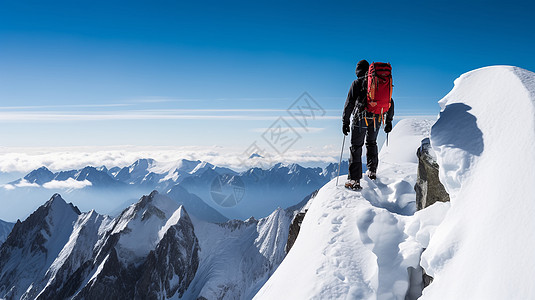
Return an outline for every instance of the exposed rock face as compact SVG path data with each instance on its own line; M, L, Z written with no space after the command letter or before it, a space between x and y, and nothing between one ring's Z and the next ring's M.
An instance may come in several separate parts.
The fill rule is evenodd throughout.
M439 166L436 160L436 157L430 143L429 137L422 140L421 146L417 149L417 156L419 160L416 186L415 184L417 210L423 209L433 204L438 201L443 202L449 202L450 200L449 196L439 179ZM413 276L421 276L421 278L411 278L411 285L419 285L422 289L428 286L432 282L433 278L425 273L425 271L421 267L417 270L412 270ZM409 297L406 299L414 299Z
M0 299L157 299L178 298L182 296L195 276L199 263L199 253L200 249L193 225L185 209L175 201L154 191L148 196L144 196L115 219L100 215L93 211L83 214L71 204L67 204L58 193L23 222L18 221L5 243L0 246Z
M289 211L295 211L296 213L289 228L288 240L286 245L285 252L288 253L294 244L300 231L301 225L308 209L304 208L307 207L310 200L316 196L319 190L316 190L302 201L295 206L288 208Z
M126 209L114 219L92 211L81 214L79 210L56 195L23 222L18 221L5 243L0 246L0 299L179 299L251 299L284 259L290 224L296 213L301 211L312 195L294 207L276 210L267 217L258 220L251 218L245 221L235 220L217 224L190 217L180 202L154 191Z
M425 138L417 151L417 155L419 160L417 182L414 188L416 192L416 199L417 209L420 210L433 204L438 201L443 202L447 202L450 200L448 194L439 179L439 166L436 161L433 150L431 147L429 138Z
M113 223L112 228L104 239L102 246L97 248L94 262L89 269L82 272L87 275L96 272L82 290L73 299L161 299L181 296L187 288L195 275L199 262L199 245L193 229L193 225L186 211L183 207L176 208L177 203L166 197L160 195L155 191L148 196L143 196L139 202L124 211ZM154 248L150 247L151 243L156 243ZM160 240L150 240L160 236Z
M0 247L0 299L34 299L37 295L35 287L44 287L43 277L53 262L52 258L57 257L61 248L56 246L59 244L63 245L67 242L74 223L81 212L75 206L66 203L59 194L55 194L51 199L38 209L23 222L17 221L7 239Z
M158 244L155 250L150 252L144 265L142 274L136 285L135 299L161 299L170 298L176 295L182 296L194 278L199 265L199 246L197 238L194 233L194 229L191 221L184 208L181 206L181 214L179 222L169 228Z
M301 225L306 213L306 211L302 212L300 212L296 214L289 229L289 233L288 240L286 246L286 253L288 253L292 247L296 240L300 230Z

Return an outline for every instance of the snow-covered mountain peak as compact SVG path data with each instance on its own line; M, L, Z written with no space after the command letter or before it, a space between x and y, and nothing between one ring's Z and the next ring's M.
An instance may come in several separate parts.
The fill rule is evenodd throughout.
M190 173L196 168L197 168L200 163L201 165L201 161L198 160L194 161L189 160L185 159L180 159L176 165L175 169L178 171L189 173Z
M52 220L59 218L63 218L65 216L74 214L79 215L81 214L80 210L75 206L71 203L67 203L61 196L59 193L55 193L43 206L47 211L47 217Z
M141 169L145 169L145 170L151 167L155 162L155 160L150 158L146 158L142 159L139 159L137 160L130 166L132 170L136 169L137 168Z
M54 175L49 169L44 166L43 166L39 168L35 170L34 170L25 176L24 177L25 180L30 183L35 183L41 185L44 183L51 181L53 179Z
M149 172L149 171L155 163L154 159L146 158L148 159L139 159L129 166L127 170L128 170L131 177L135 177L143 174Z
M118 243L119 247L119 257L128 263L145 257L151 249L153 249L162 237L158 234L163 227L167 224L169 220L179 208L179 204L175 201L164 195L159 194L157 191L153 191L150 195L142 197L137 203L133 204L128 208L116 219L114 228L111 234L119 234L120 236ZM140 245L139 240L145 241ZM179 211L178 216L181 216Z
M51 196L51 198L43 205L46 207L50 207L58 205L64 205L68 204L66 202L59 193L56 193Z
M158 235L159 239L161 240L172 225L173 226L179 224L179 222L184 222L190 224L191 224L191 222L190 218L183 205L181 205L170 217L167 221L165 225L159 230Z
M0 248L0 266L2 266L0 276L0 295L5 295L8 291L4 290L5 287L11 287L15 285L20 288L15 288L9 291L9 297L18 298L36 281L41 279L56 258L67 241L80 212L75 206L66 203L59 194L55 194L51 199L41 206L24 221L16 223L4 244Z
M188 173L193 174L194 174L200 171L200 170L207 169L213 169L214 167L213 165L207 162L202 162L198 164L193 170Z

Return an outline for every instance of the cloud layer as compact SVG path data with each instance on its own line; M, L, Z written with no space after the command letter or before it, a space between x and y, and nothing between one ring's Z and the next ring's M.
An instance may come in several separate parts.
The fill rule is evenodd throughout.
M87 166L125 167L142 158L153 158L157 163L154 169L168 170L183 159L205 161L218 166L231 168L237 170L243 170L254 166L265 167L277 162L290 163L298 163L304 165L318 165L336 162L339 148L331 146L326 146L322 149L300 150L291 150L281 155L266 155L260 151L267 149L246 148L228 149L215 146L211 147L154 147L130 146L115 146L111 147L83 147L61 148L0 148L0 171L5 173L14 172L27 173L44 165L53 172L66 170L80 169ZM263 158L248 159L254 153L262 154Z
M42 186L36 183L31 183L24 179L19 182L15 184L8 184L0 185L3 188L7 190L13 190L17 188L38 188L42 187L46 189L81 189L92 185L92 183L86 179L82 181L78 181L72 178L67 178L69 179L63 181L53 180L49 182L43 184Z
M47 189L80 189L92 185L92 183L86 179L82 181L78 181L72 178L68 178L67 180L61 181L54 180L43 184L42 186Z

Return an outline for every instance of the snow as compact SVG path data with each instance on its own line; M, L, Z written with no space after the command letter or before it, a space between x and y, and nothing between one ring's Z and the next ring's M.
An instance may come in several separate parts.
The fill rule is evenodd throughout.
M157 244L166 232L160 233L167 226L173 226L167 221L174 215L173 221L177 221L180 216L179 204L166 196L153 192L152 197L144 207L140 207L142 201L132 205L121 215L112 234L121 232L121 236L118 243L118 256L126 263L135 262L145 257Z
M336 178L327 183L306 206L308 210L294 246L285 258L284 249L293 213L279 208L265 218L214 224L191 218L200 247L200 264L194 279L182 298L187 299L201 297L212 299L332 299L535 299L535 287L532 283L535 272L535 219L532 215L535 211L535 156L531 154L535 146L535 74L515 67L497 66L479 69L465 74L455 81L455 88L439 102L442 110L437 121L406 119L399 122L390 134L389 145L382 147L377 181L362 178L363 191L355 192L336 185ZM121 233L117 249L122 261L136 262L154 248L168 229L179 221L184 212L176 202L154 192L151 199L135 203L115 220L91 212L80 215L57 194L44 206L49 208L46 218L50 230L41 230L47 254L25 254L15 248L3 271L17 268L17 285L23 289L13 291L18 298L23 291L30 298L63 272L58 271L63 267L75 269L92 255L92 251L102 245L104 234ZM440 170L440 178L450 195L451 202L435 204L415 213L416 151L422 139L429 136ZM420 265L435 279L422 293ZM191 171L211 167L183 161L181 167ZM107 258L84 280L84 284L98 277ZM169 284L178 282L176 276ZM20 183L31 185L27 180Z
M103 235L99 235L99 230L112 221L109 217L100 215L93 210L78 217L68 241L63 247L61 251L48 270L45 277L48 280L46 286L52 284L54 280L58 280L60 282L64 282L67 278L55 278L62 267L68 266L70 269L69 275L73 273L82 264L91 258L93 254L93 248L97 241ZM41 292L45 290L42 288Z
M498 66L479 69L465 74L455 81L455 88L440 101L442 111L439 119L432 130L431 141L441 168L440 177L451 197L451 208L443 221L432 236L427 250L423 253L422 264L428 274L435 278L432 284L424 290L424 299L533 299L535 295L533 280L535 273L535 239L535 219L532 215L535 211L535 156L531 154L535 148L535 74L517 67ZM464 126L462 134L455 134L460 123ZM451 288L451 282L455 282L455 289Z
M202 221L192 217L195 230L195 234L198 238L201 251L199 253L200 264L194 279L181 299L196 299L202 296L208 299L251 299L269 277L284 258L285 247L288 237L288 229L293 216L293 212L277 209L268 217L257 220L251 218L245 221L235 220L219 225Z
M159 230L158 235L158 241L160 241L171 226L173 226L177 224L184 213L183 211L184 209L182 205L169 217L169 218L164 226Z
M48 238L44 245L47 250L47 266L49 266L58 255L69 239L71 233L75 222L78 216L73 209L72 204L68 204L63 200L59 194L55 194L47 204L51 208L47 216L47 221L50 227L51 234Z
M535 148L535 74L516 67L497 66L479 69L465 74L455 81L455 88L439 102L442 109L438 120L432 126L430 138L440 169L440 179L449 193L451 202L435 204L415 213L413 185L416 174L416 158L414 154L419 145L419 141L429 133L430 121L403 120L392 130L389 146L381 149L377 183L364 178L362 192L354 192L335 185L333 180L323 187L312 201L295 244L277 270L256 295L255 299L528 299L534 299L535 254L535 185L535 156L531 154ZM422 277L420 265L435 279L422 291Z
M15 247L10 246L6 247L10 253L5 256L6 260L2 262L3 264L0 275L0 279L8 273L11 280L16 283L13 289L13 298L32 298L36 295L36 291L40 289L46 283L40 281L44 276L68 240L73 228L74 224L78 217L78 213L71 204L66 203L59 194L56 194L39 209L44 219L37 219L39 215L31 215L32 221L38 223L32 228L33 232L27 232L25 237L20 231L19 238L24 239ZM5 285L0 293L7 292ZM39 239L39 234L44 239Z
M407 243L406 225L415 211L415 194L413 187L416 181L417 160L416 151L422 139L428 135L432 121L407 119L399 122L390 135L389 146L382 146L377 181L371 181L365 176L361 183L363 187L362 192L356 192L345 189L341 184L335 187L336 179L332 180L321 189L313 200L303 221L299 235L293 247L277 270L257 294L254 299L404 299L409 285L408 266L416 266L419 260L412 254L421 252L421 246L418 242ZM422 217L417 225L412 225L411 229L423 227L431 231L428 218L434 223L434 218ZM340 182L344 182L346 178L340 176Z

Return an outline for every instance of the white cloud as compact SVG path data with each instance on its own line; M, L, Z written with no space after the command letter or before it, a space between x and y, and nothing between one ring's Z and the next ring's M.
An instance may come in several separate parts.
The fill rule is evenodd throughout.
M15 188L16 187L10 184L6 184L1 186L3 187L3 188L7 190L14 190Z
M78 169L88 166L124 167L141 158L152 158L158 162L152 170L161 173L175 166L181 159L205 161L220 167L227 167L237 170L241 170L251 167L250 163L258 160L248 160L251 150L246 147L224 148L216 146L204 147L200 146L178 147L113 146L99 147L67 147L45 148L0 148L0 172L8 173L13 172L27 173L44 165L53 172L64 170ZM263 161L291 163L297 163L305 165L318 164L324 164L335 161L340 152L334 146L325 148L305 150L290 150L282 156L276 154L264 144L259 144L266 152L271 153L272 157Z
M40 187L40 185L36 183L31 183L24 179L23 179L18 183L14 185L17 187Z
M67 180L61 181L54 180L43 184L43 187L47 189L80 189L92 185L92 183L86 179L86 180L82 181L78 181L72 178L68 178Z

